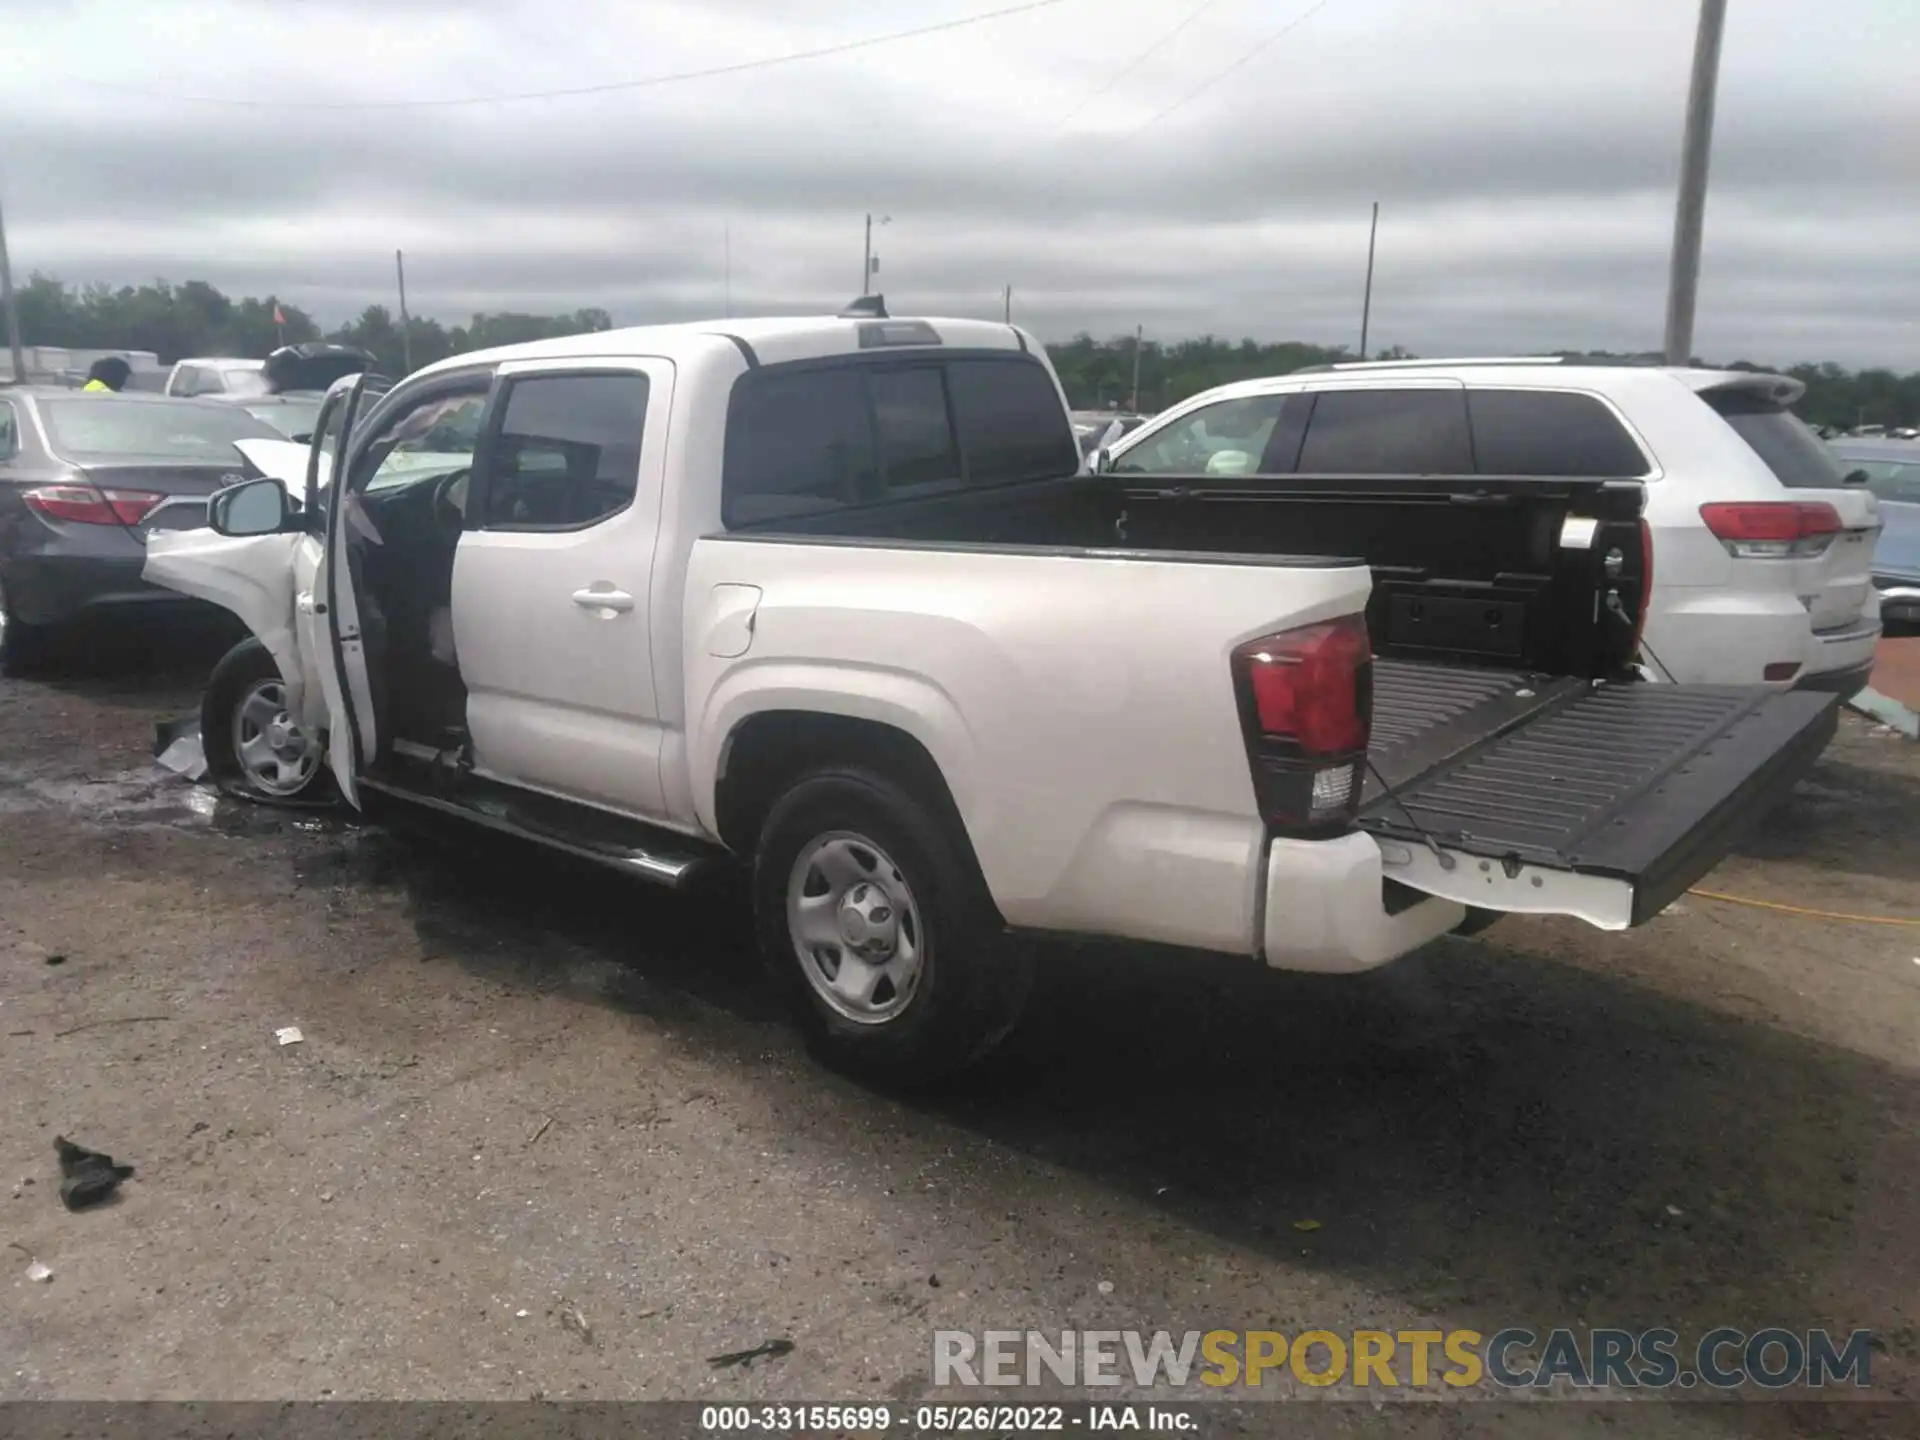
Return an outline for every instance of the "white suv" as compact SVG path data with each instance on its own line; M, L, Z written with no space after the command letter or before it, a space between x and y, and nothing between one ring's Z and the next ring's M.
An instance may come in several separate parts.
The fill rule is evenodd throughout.
M1207 477L1232 485L1258 485L1258 477L1320 478L1359 489L1376 479L1423 477L1598 478L1642 482L1646 494L1643 535L1655 584L1642 633L1641 660L1650 677L1683 683L1774 684L1853 693L1866 684L1881 626L1870 563L1880 522L1876 499L1864 485L1846 483L1844 468L1790 408L1805 391L1800 381L1772 374L1526 359L1351 363L1223 386L1194 397L1114 444L1097 464L1120 474Z

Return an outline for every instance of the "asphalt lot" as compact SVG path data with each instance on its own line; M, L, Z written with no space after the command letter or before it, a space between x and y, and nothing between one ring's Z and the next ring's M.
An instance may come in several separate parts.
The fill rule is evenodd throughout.
M434 827L383 828L217 801L150 766L153 721L191 710L218 643L188 638L105 659L87 675L0 686L0 1242L0 1398L921 1398L934 1328L1383 1329L1576 1325L1872 1328L1876 1394L1920 1399L1920 930L1817 920L1691 898L1640 932L1609 937L1571 922L1513 920L1362 978L1316 978L1097 946L1055 955L1010 1058L976 1089L909 1102L874 1095L815 1067L779 1019L729 892L678 902L522 848ZM1817 772L1710 886L1801 907L1890 915L1920 914L1920 749L1851 719ZM1761 1404L1503 1408L1499 1434L1920 1434L1920 1410ZM1289 1405L1287 1433L1450 1434L1494 1422L1491 1407ZM57 1203L56 1133L138 1166L114 1205L70 1215ZM777 1337L792 1354L719 1371L706 1358ZM53 1269L50 1283L25 1278L29 1253Z

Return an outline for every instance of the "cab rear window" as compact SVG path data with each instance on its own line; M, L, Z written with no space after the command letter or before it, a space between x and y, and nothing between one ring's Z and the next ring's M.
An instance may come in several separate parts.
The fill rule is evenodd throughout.
M1759 455L1782 485L1788 488L1840 488L1845 482L1846 469L1814 431L1787 408L1748 391L1708 391L1700 397Z

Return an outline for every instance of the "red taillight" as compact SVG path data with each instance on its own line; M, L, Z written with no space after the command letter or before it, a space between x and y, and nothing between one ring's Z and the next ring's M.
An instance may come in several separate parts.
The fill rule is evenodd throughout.
M1822 554L1844 527L1836 508L1824 502L1733 502L1701 505L1701 518L1732 556L1739 558L1790 558Z
M135 526L167 497L163 493L118 489L101 489L87 484L63 484L39 487L26 491L22 498L31 509L47 518L86 524Z
M1302 835L1350 825L1358 806L1371 717L1371 648L1363 618L1355 616L1263 637L1239 646L1232 654L1232 670L1258 803L1264 820L1277 828Z

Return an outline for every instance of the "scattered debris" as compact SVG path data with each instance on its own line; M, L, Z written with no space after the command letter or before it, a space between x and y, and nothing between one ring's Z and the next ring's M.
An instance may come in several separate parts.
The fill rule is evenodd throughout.
M153 755L160 766L191 781L200 781L208 770L198 715L169 721L156 722Z
M45 957L44 964L48 966L59 966L65 964L68 957L63 953L50 953Z
M1113 1282L1109 1280L1100 1280L1096 1287L1099 1293L1103 1295L1111 1295L1115 1288Z
M65 1037L95 1028L129 1024L167 1022L175 1018L170 1015L139 1015L133 1016L105 1018L86 1022L54 1032L55 1038Z
M784 1356L796 1349L792 1339L777 1338L768 1340L750 1349L709 1357L706 1362L713 1368L749 1367L754 1360L765 1357L770 1358Z
M318 1197L321 1203L331 1203L334 1197L332 1192L329 1190L320 1192Z
M671 1316L675 1308L672 1303L662 1307L640 1313L634 1317L636 1322L654 1318L662 1318Z
M30 1029L23 1029L8 1032L9 1038L15 1038L30 1037L36 1033Z
M526 1143L529 1147L539 1140L554 1123L552 1116L546 1116L542 1121L538 1128L531 1134Z
M285 1046L302 1043L304 1038L300 1028L293 1026L277 1028L275 1034L278 1045Z
M529 1310L523 1308L516 1311L515 1318L527 1318L531 1314Z
M1323 1222L1313 1219L1304 1219L1293 1222L1293 1227L1296 1231L1305 1232L1317 1231L1323 1228Z
M565 1303L559 1313L559 1323L564 1330L576 1335L590 1346L597 1346L597 1341L592 1327L578 1307L570 1303Z
M930 1288L940 1288L941 1283L937 1274L930 1274L927 1282Z
M36 1258L29 1265L25 1273L29 1280L38 1283L49 1283L53 1276L53 1270Z
M1684 1213L1682 1209L1675 1205L1669 1204L1665 1207L1668 1215L1677 1218L1682 1217Z
M82 1147L58 1135L54 1142L63 1178L60 1190L61 1198L71 1212L105 1200L117 1190L121 1182L134 1174L134 1166L116 1164L111 1156Z

